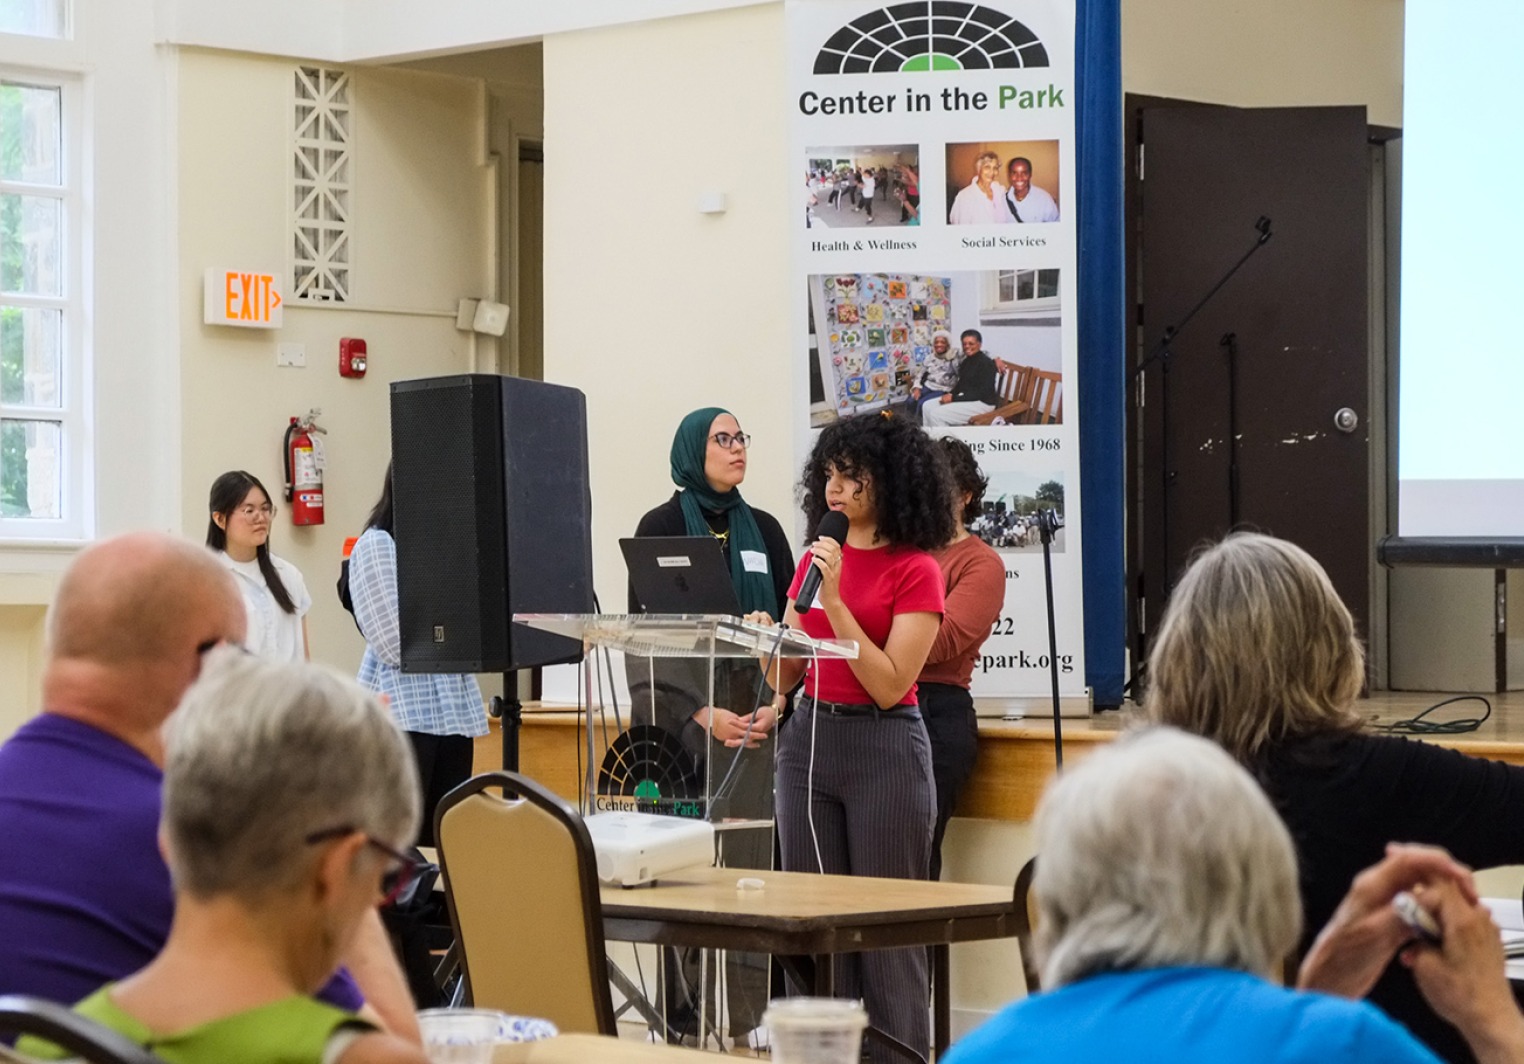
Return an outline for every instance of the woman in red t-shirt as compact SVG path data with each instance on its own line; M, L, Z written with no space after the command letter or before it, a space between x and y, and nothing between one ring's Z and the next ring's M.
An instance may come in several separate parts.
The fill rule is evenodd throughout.
M955 437L945 437L937 442L948 462L954 485L951 503L956 522L951 540L933 553L944 576L946 603L939 630L917 682L918 698L931 743L937 805L929 878L940 879L942 842L958 796L974 768L978 745L977 725L971 689L973 671L983 645L998 620L1005 598L1005 568L999 553L964 527L980 515L987 481L968 445Z
M775 689L788 690L804 677L804 694L778 741L776 811L783 866L787 870L902 878L927 879L936 806L929 741L916 701L916 679L937 634L944 603L943 576L930 551L952 539L951 483L946 462L931 439L907 419L886 413L838 422L822 432L805 467L801 488L809 535L814 536L827 510L838 511L849 520L845 544L820 537L798 568L789 591L785 622L815 637L856 640L860 654L855 660L782 661ZM864 999L871 1023L926 1056L929 1049L927 953L922 948L851 953L838 961L838 993ZM795 608L800 586L811 565L822 574L814 608L802 614ZM886 1051L876 1043L869 1048L875 1059Z

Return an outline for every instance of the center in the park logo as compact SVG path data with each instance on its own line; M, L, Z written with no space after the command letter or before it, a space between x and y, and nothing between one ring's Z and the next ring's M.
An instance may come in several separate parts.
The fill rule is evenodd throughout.
M871 11L842 26L824 43L815 60L813 74L889 73L1049 67L1048 52L1036 35L1022 23L995 8L956 0L915 0Z

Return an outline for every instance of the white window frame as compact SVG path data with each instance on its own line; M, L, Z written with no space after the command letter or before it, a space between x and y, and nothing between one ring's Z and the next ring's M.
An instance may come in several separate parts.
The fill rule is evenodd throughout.
M62 189L0 180L0 192L55 196L63 203L62 291L59 297L2 295L0 301L11 306L63 309L59 408L53 409L0 402L0 418L60 422L62 437L60 469L61 516L56 519L0 516L0 543L15 545L38 544L76 544L90 540L94 533L94 456L91 372L91 297L86 255L89 244L85 158L86 101L83 80L76 75L7 64L0 66L0 81L60 90Z
M35 40L72 40L74 36L74 5L71 0L52 0L51 6L58 12L62 29L59 34L31 33L20 31L3 31L4 36Z
M993 321L1034 318L1049 319L1058 317L1061 311L1062 271L1059 277L1059 294L1049 297L1014 298L1009 300L1001 300L999 289L999 279L1002 274L1020 274L1026 272L1032 273L1034 294L1037 287L1037 275L1046 270L1059 268L1055 267L1019 267L1014 269L985 271L982 275L981 321Z

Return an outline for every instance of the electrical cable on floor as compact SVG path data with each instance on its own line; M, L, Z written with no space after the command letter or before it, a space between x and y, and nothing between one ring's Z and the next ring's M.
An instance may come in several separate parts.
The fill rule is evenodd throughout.
M1492 715L1492 704L1486 697L1479 695L1462 695L1443 700L1429 707L1413 717L1384 724L1373 725L1374 730L1393 734L1427 736L1462 734L1475 731ZM1448 720L1428 720L1428 715L1445 706L1466 701L1480 701L1485 708L1481 717L1465 717Z

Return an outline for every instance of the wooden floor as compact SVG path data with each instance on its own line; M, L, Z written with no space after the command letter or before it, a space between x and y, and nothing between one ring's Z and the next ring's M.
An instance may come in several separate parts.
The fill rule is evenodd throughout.
M1029 821L1045 783L1055 770L1052 720L1031 718L1018 721L980 720L980 757L957 810L959 816L1018 821ZM527 707L520 742L520 768L571 801L576 799L587 756L587 733L573 710ZM1472 732L1426 738L1469 754L1524 765L1524 691L1482 696L1491 703L1491 716ZM1136 708L1131 706L1086 718L1065 718L1062 723L1065 764L1075 761L1112 739L1136 716ZM1412 717L1453 695L1378 691L1356 705L1374 728ZM479 772L501 768L501 733L495 720L490 733L476 742L475 769ZM1475 695L1436 710L1426 719L1437 721L1483 717L1487 708ZM601 761L604 749L604 731L594 728L592 756Z

